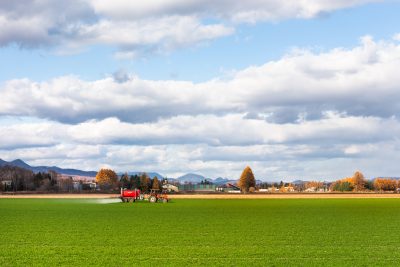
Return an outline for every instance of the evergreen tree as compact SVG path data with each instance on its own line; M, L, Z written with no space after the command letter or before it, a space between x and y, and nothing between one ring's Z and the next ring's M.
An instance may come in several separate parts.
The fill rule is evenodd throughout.
M122 175L120 181L122 189L123 188L128 188L128 189L130 188L130 184L129 177L127 173L126 173Z
M34 175L34 177L33 181L35 189L38 189L41 185L44 178L43 177L42 173L40 172L38 172L38 173Z
M130 178L130 181L131 189L140 189L140 178L139 176L135 174L133 177L133 174Z
M140 177L140 187L141 191L145 193L146 192L148 192L151 187L151 180L146 173L143 173Z

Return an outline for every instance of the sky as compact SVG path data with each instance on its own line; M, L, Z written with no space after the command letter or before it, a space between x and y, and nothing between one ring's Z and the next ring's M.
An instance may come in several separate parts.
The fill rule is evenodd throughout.
M400 177L400 103L400 1L348 0L323 1L317 0L288 1L266 0L169 0L129 1L125 0L67 0L62 2L47 0L0 1L0 158L5 160L22 159L32 165L44 165L91 170L107 167L119 171L155 171L169 177L176 177L191 172L213 178L220 177L238 178L246 165L251 167L257 179L271 181L303 179L312 180L333 180L350 176L358 169L368 178L381 176Z

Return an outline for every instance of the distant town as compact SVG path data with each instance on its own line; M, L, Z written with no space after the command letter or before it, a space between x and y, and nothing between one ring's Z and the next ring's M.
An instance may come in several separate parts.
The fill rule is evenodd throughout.
M287 181L283 180L272 182L256 180L250 167L245 168L240 178L232 179L219 177L214 179L208 178L198 174L190 173L177 178L171 178L165 177L155 172L139 172L117 173L109 169L102 169L97 172L93 171L84 171L73 169L63 169L55 166L51 167L43 166L34 167L19 159L8 162L0 159L0 192L6 193L31 192L43 193L50 192L54 193L105 192L115 192L122 188L132 189L137 188L144 192L155 189L175 194L188 193L226 193L230 194L247 193L318 193L341 192L391 192L396 193L400 192L400 178L392 177L379 177L367 180L361 172L357 171L350 176L334 181L305 181L301 180Z

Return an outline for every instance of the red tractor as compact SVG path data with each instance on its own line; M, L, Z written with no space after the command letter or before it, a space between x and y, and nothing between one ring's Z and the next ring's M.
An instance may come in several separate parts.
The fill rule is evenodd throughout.
M150 194L141 194L140 190L139 189L135 189L131 190L121 188L121 192L120 197L123 203L124 202L134 202L137 200L143 200L148 201L152 203L161 202L165 203L169 202L168 195L164 192L159 193L160 190L155 189L151 189Z

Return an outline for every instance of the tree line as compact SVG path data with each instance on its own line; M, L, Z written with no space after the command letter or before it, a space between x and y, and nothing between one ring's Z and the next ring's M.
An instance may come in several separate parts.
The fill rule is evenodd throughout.
M152 189L162 190L162 183L165 181L161 181L156 177L150 178L145 172L140 175L132 175L130 176L126 173L119 178L117 174L113 170L104 168L100 169L96 176L96 180L101 190L119 190L120 187L128 189L139 189L143 192L148 192Z
M316 191L347 192L374 192L397 191L400 189L400 180L388 178L377 178L373 180L367 180L361 172L357 171L352 176L337 180L333 182L310 181L296 185L282 182L278 183L262 183L257 185L254 175L250 167L247 166L243 171L237 184L243 193L250 193L265 188L274 188L279 192L287 192L291 189L297 192L301 192L311 188ZM16 191L71 192L76 190L72 176L66 179L60 179L55 171L33 173L32 171L18 167L6 165L0 168L0 191ZM113 170L107 169L100 169L96 176L96 182L100 190L117 192L120 188L135 189L139 189L143 192L147 192L151 189L155 189L162 190L162 185L165 180L160 180L156 177L151 178L145 173L138 175L129 175L126 173L119 177ZM81 190L93 190L91 187L85 188L81 180Z
M400 180L391 178L378 178L368 181L360 171L356 171L352 176L337 180L333 182L309 181L298 184L286 183L282 181L279 183L269 183L265 182L257 185L251 168L247 166L243 171L238 182L238 187L245 193L254 192L260 189L265 189L272 188L272 192L289 192L293 190L292 192L303 192L308 190L306 189L311 189L315 191L320 191L327 192L325 191L338 192L383 192L388 191L392 192L396 191L400 191Z
M45 173L40 172L36 174L29 170L15 166L5 165L7 166L0 167L0 191L57 191L60 189L57 185L57 174L52 171Z
M85 187L85 183L81 181L74 181L72 177L64 178L60 178L56 172L52 171L35 173L29 170L15 166L5 165L7 166L0 167L0 191L6 191L10 192L25 191L50 192L71 192L79 190L94 190L90 187ZM156 189L161 190L163 181L161 181L156 177L151 178L145 173L138 175L132 175L130 176L126 173L119 177L113 170L107 169L102 169L97 173L96 180L99 189L103 191L114 192L118 191L120 187L131 189L137 188L143 192L147 192L151 189Z
M357 171L352 177L347 177L336 181L332 183L331 187L331 191L349 192L350 191L356 192L373 191L383 192L386 191L397 191L400 187L400 182L398 179L386 178L377 178L373 180L367 180L361 172Z

